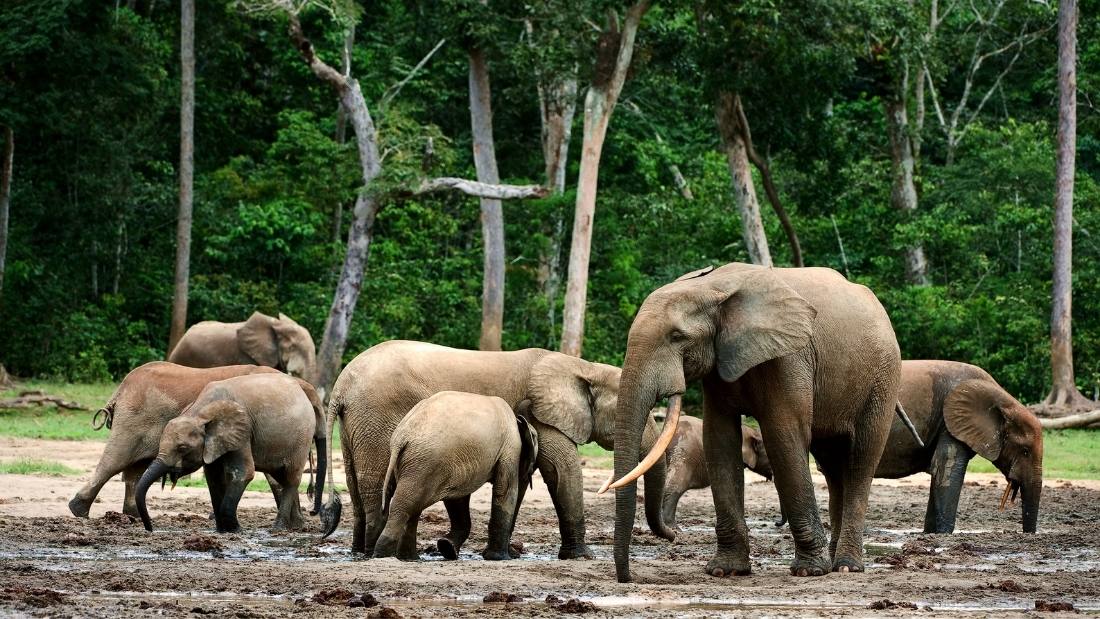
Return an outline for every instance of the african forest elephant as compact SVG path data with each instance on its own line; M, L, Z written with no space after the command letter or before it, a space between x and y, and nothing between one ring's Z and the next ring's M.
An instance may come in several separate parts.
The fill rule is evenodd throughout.
M318 454L316 505L318 511L327 468L324 414L318 398L307 396L300 380L281 374L244 375L209 383L182 414L168 422L161 437L157 456L137 483L136 500L139 515L146 529L152 531L152 525L146 506L146 492L156 480L168 475L174 480L202 468L207 482L218 532L238 531L237 504L256 471L268 473L281 489L275 492L278 508L275 529L301 529L303 524L298 499L298 487L309 455L311 439L316 445Z
M924 526L925 533L951 533L954 529L958 503L968 462L976 453L992 462L1006 477L1014 497L1017 491L1022 492L1022 526L1024 532L1036 532L1042 483L1043 442L1041 425L1035 415L997 384L991 376L979 367L953 361L903 361L900 397L926 447L918 447L900 424L895 421L875 476L885 478L898 478L925 471L933 475Z
M540 446L537 466L547 484L556 510L562 540L558 558L592 557L585 541L581 467L576 446L593 440L606 449L614 449L613 428L620 369L541 349L528 349L510 352L470 351L411 341L388 341L364 351L344 368L333 388L329 414L341 419L341 438L354 516L352 552L372 554L383 525L383 482L390 455L390 439L399 422L418 402L440 391L461 391L502 398L514 411L521 400L530 399L530 421L538 433ZM647 474L645 504L647 519L654 532L671 540L674 534L661 523L660 504L665 472L663 461ZM651 414L639 422L639 443L652 446L658 434Z
M871 480L888 435L898 391L901 355L888 316L872 292L825 268L773 268L735 263L692 272L648 295L630 327L620 386L616 423L615 481L616 495L615 561L618 580L630 581L629 554L636 505L634 480L661 457L677 426L682 395L689 381L701 379L704 397L704 447L717 518L718 551L705 570L715 576L750 573L748 533L743 510L744 492L741 415L756 417L765 442L783 512L789 515L796 553L790 572L800 576L863 570L862 535ZM808 462L810 452L823 467L829 485L832 540L827 543L815 500ZM669 397L669 416L654 449L639 464L639 446L648 411L660 399Z
M703 445L703 423L700 418L685 416L680 419L678 426L667 451L667 479L662 504L662 515L664 523L671 528L675 525L677 506L683 494L688 490L709 487L710 483L707 471ZM773 475L760 432L751 426L742 425L742 456L745 467L770 481Z
M316 352L313 340L309 331L282 313L276 318L255 311L247 321L234 323L204 321L191 326L184 334L169 356L168 361L186 366L204 368L236 364L253 364L275 368L316 384Z
M417 560L416 530L420 514L424 509L440 500L444 501L451 523L451 531L437 542L438 551L447 559L456 559L470 532L470 495L488 481L492 483L493 493L487 546L481 555L487 560L511 559L509 544L518 510L534 470L538 451L537 433L522 416L517 416L502 398L444 390L417 404L399 423L391 438L389 463L384 484L385 527L375 547L374 557L397 557L406 560Z
M134 486L151 461L156 457L161 435L167 423L191 404L208 383L242 375L264 373L279 374L276 369L252 365L230 365L204 369L187 367L167 362L160 361L147 363L131 371L118 386L109 401L95 416L104 415L104 425L111 431L108 440L91 480L81 488L69 503L69 509L77 517L87 517L91 506L104 484L118 473L122 472L125 485L124 513L137 517L138 513L134 499Z

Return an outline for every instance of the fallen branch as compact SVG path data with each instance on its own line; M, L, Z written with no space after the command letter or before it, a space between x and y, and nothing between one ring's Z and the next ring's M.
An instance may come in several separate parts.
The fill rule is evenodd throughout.
M419 187L411 195L420 195L445 190L456 190L471 196L493 199L504 200L538 198L546 197L550 192L549 188L539 185L496 185L452 177L439 177L422 181Z
M1044 429L1054 429L1079 428L1089 426L1092 424L1100 423L1100 409L1087 412L1055 418L1040 418L1040 423Z
M18 397L0 400L0 409L7 408L27 408L33 406L42 406L50 404L69 410L91 410L76 402L65 400L63 398L46 394L41 391L38 390L34 391L24 391L20 393Z

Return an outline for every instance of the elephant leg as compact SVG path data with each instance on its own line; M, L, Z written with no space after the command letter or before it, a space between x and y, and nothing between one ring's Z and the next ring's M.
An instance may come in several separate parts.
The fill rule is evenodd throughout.
M135 461L131 443L138 445L138 441L128 441L120 439L114 441L109 440L97 465L91 480L84 485L68 503L68 507L73 515L79 517L88 517L90 508L104 485L114 476L141 461L148 463L156 454L149 455L137 454L139 458Z
M148 467L149 461L141 461L128 467L123 471L124 491L123 513L136 518L139 517L136 504L136 486L137 482Z
M352 506L353 517L352 528L352 553L366 553L365 542L366 518L361 496L359 492L358 481L351 440L347 431L345 421L341 418L340 432L341 440L341 448L345 470L345 481Z
M276 479L281 487L281 491L276 499L278 508L278 513L275 524L275 529L300 530L304 528L304 524L299 501L298 490L302 475L300 470L294 471L285 468ZM268 475L269 480L276 476Z
M779 496L782 513L787 517L795 545L795 558L791 567L792 576L819 576L830 572L831 561L827 554L828 546L820 517L808 461L812 416L812 392L788 391L767 393L768 401L760 403L762 411L757 417L774 473L774 481Z
M410 491L409 482L405 480L399 480L393 495L390 500L383 529L374 546L373 557L378 558L396 557L403 558L409 554L408 542L409 538L408 529L412 528L412 551L415 552L415 528L422 510L422 504L428 501L422 501Z
M507 560L512 558L510 553L509 544L512 532L518 497L518 481L517 466L503 462L498 463L496 475L493 481L493 495L488 532L488 544L482 555L485 560Z
M204 476L206 480L212 508L213 512L213 518L217 521L218 511L223 502L225 493L225 473L222 461L218 460L210 464L204 466Z
M420 515L419 511L408 518L404 533L398 545L397 558L403 561L417 561L420 559L419 550L417 544L417 532Z
M437 540L437 548L446 560L456 560L462 546L468 538L471 530L471 521L469 505L471 496L467 496L455 499L445 499L444 503L450 520L450 530L444 537Z
M932 458L930 471L932 479L924 526L924 533L950 533L954 532L958 504L968 463L975 453L965 445L944 431L938 441Z
M679 529L676 525L676 515L678 504L685 491L683 488L678 486L670 490L666 485L666 490L662 500L662 518L666 526Z
M707 574L719 577L734 575L745 575L750 573L748 532L744 516L744 494L743 459L740 447L742 439L741 416L729 410L718 410L713 389L704 384L704 413L703 436L704 451L716 515L717 552L706 566Z
M392 429L373 427L364 428L350 427L346 420L340 427L348 476L354 472L357 500L353 497L353 505L360 506L355 511L352 551L358 553L373 554L375 545L388 521L382 510L384 494L383 483L389 460L389 439L392 434ZM349 458L355 458L353 465L348 466Z
M230 533L239 531L240 527L237 515L237 507L245 489L254 477L255 471L253 460L249 452L237 452L223 456L223 478L225 485L224 495L220 505L216 511L217 532Z
M585 522L583 500L583 477L575 443L556 428L532 420L538 433L539 444L537 466L547 484L558 518L561 543L558 559L594 558L585 541Z
M839 540L839 533L844 516L843 507L844 480L843 475L843 459L839 459L829 450L815 446L813 452L815 459L819 463L819 467L826 479L829 495L830 543L830 559L835 558L837 545Z
M269 473L264 473L265 478L268 483L277 506L281 504L283 487L285 487L285 483L280 483L279 479L274 475Z

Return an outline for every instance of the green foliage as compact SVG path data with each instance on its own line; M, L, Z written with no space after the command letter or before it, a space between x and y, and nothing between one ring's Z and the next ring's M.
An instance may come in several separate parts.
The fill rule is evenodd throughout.
M1100 479L1100 444L1095 437L1096 430L1080 429L1067 429L1065 430L1048 430L1044 432L1043 444L1044 448L1043 468L1044 478L1048 480L1059 479ZM980 457L974 457L968 467L968 471L987 473L1000 473L991 463Z

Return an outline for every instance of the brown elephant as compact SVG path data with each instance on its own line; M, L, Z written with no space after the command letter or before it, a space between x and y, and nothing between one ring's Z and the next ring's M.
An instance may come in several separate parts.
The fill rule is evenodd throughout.
M509 545L518 511L534 470L538 452L537 432L523 416L517 416L502 398L444 390L417 404L399 423L391 438L390 457L384 483L386 524L375 548L375 558L395 556L404 560L418 560L416 533L420 513L429 506L443 500L451 522L451 530L437 541L437 547L445 559L455 560L471 529L470 495L488 481L493 487L487 546L481 555L487 560L503 560L512 558Z
M636 508L634 479L663 458L663 451L677 428L681 396L690 380L701 379L704 397L704 447L717 518L718 549L705 570L715 576L750 572L748 532L745 522L741 414L756 417L764 438L783 512L789 516L796 554L790 572L802 576L863 570L863 530L871 481L887 437L898 394L901 356L888 315L872 292L827 268L771 268L736 263L694 271L648 295L630 327L620 386L616 424L615 474L617 478L615 552L617 579L630 581L629 552ZM670 412L657 444L640 464L639 454L643 424L652 405L667 396ZM832 539L827 542L816 503L808 462L810 452L822 466L829 486Z
M155 481L167 475L174 480L203 468L209 491L217 529L220 533L240 530L236 512L240 498L257 471L268 474L279 484L273 488L278 508L275 529L301 529L303 525L298 498L298 488L309 456L311 440L316 444L319 458L317 470L318 489L323 488L326 474L326 435L324 413L319 401L306 395L301 380L278 373L239 376L208 383L192 404L179 416L167 423L160 439L157 456L136 484L136 502L138 513L146 529L153 531L146 503L147 490ZM321 491L316 493L319 510Z
M704 455L703 438L703 422L700 418L685 416L680 419L678 426L666 453L667 478L662 501L662 515L664 523L670 527L675 526L677 506L682 496L687 490L707 488L710 484ZM742 425L742 456L745 467L770 481L773 475L761 434L757 429L747 425Z
M341 438L354 516L352 552L372 554L382 529L383 483L390 455L390 439L399 422L418 402L440 391L461 391L502 398L514 411L521 401L530 399L530 420L538 433L540 446L537 465L549 489L558 517L562 542L558 558L592 557L585 541L581 467L576 446L592 441L607 449L614 449L614 417L620 369L541 349L528 349L510 352L469 351L412 341L388 341L363 352L344 368L334 386L329 409L330 421L341 419ZM665 472L663 462L651 469L646 477L645 510L651 529L670 540L674 534L661 523L660 504ZM639 422L639 442L651 446L658 434L651 414Z
M278 374L276 369L252 365L231 365L209 368L194 368L161 361L144 364L128 373L107 403L96 415L111 432L91 480L82 487L68 504L74 516L87 517L91 506L104 484L121 471L125 484L124 513L137 517L134 486L151 461L156 457L160 439L165 426L191 404L208 383L242 375L265 373Z
M309 331L284 314L279 314L278 319L255 311L247 321L232 323L209 321L199 322L188 329L171 352L168 361L182 365L201 368L238 364L251 364L272 367L315 384L317 379L316 349Z
M924 525L925 533L950 533L954 530L958 503L968 462L977 454L990 461L1004 474L1015 498L1017 492L1022 493L1022 527L1024 532L1035 533L1037 526L1043 475L1043 436L1039 419L1005 390L983 369L969 364L949 361L912 361L902 362L900 399L926 446L917 446L903 426L895 422L874 476L882 478L899 478L925 471L933 475Z

